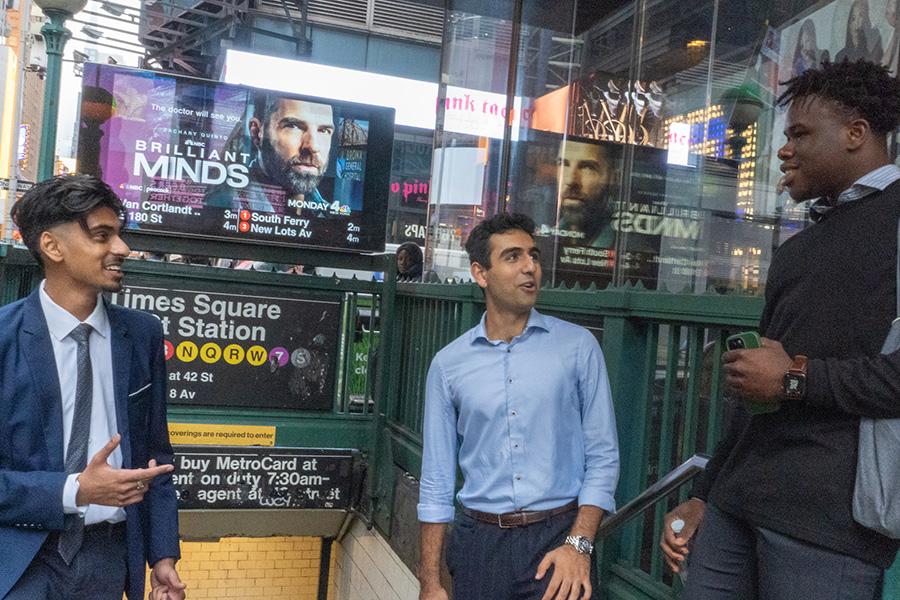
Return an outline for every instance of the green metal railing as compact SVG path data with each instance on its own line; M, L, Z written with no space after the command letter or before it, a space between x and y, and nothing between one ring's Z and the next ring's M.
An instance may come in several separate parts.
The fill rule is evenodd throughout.
M682 296L630 289L583 291L544 289L538 306L539 310L581 324L593 332L601 342L610 375L616 409L622 457L622 476L617 497L622 504L695 452L711 451L725 412L721 397L721 371L719 359L725 336L737 330L755 328L763 302L756 297ZM478 322L483 310L482 294L475 285L399 285L394 326L399 348L389 376L394 385L386 386L385 406L387 462L417 476L420 472L423 398L427 369L434 352ZM602 577L610 598L674 597L672 578L665 574L657 542L664 514L677 499L661 503L604 544ZM389 506L376 512L376 524L389 532ZM390 484L382 481L381 488L390 489Z
M343 302L341 345L336 357L337 381L333 410L325 413L170 406L171 421L278 425L277 445L355 447L369 455L369 498L373 522L389 538L397 473L420 475L425 378L433 355L442 347L477 323L484 309L482 291L472 284L395 284L389 274L386 283L233 271L202 267L128 261L128 276L216 282L224 286L300 289L335 295ZM755 327L763 305L762 298L672 294L627 288L598 291L543 289L538 310L584 325L600 339L610 377L620 442L621 476L616 498L621 506L696 452L711 453L729 408L722 398L720 355L727 334ZM605 599L676 599L680 583L665 572L657 543L664 513L686 496L688 486L635 519L604 541L599 556ZM21 252L11 253L0 245L0 305L25 295L38 281L37 270ZM895 598L900 576L889 572L884 598Z
M335 358L337 372L333 407L332 411L304 411L231 407L226 408L170 404L168 414L170 422L217 424L264 425L276 427L276 444L281 446L336 447L358 448L364 451L372 447L373 397L372 378L368 373L351 382L349 371L354 340L365 340L372 352L382 298L382 285L376 282L231 270L180 264L130 260L125 263L128 281L177 288L208 283L223 291L266 293L275 296L282 290L303 290L335 299L342 302L341 343ZM0 245L0 306L26 296L41 279L40 270L26 252ZM359 387L366 398L359 398Z

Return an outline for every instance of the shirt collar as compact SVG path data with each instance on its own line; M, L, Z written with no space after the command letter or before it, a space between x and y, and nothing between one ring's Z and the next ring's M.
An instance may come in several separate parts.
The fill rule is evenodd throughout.
M81 322L76 317L53 301L45 290L45 279L40 282L40 299L42 308L49 331L57 341L61 341L69 335ZM95 332L105 338L109 336L110 329L109 320L102 295L98 294L96 306L93 311L83 322L89 324Z
M532 308L526 325L521 334L513 338L514 341L526 335L531 329L536 328L546 331L550 330L549 325L545 317L540 313L536 309ZM473 332L472 343L481 340L493 345L499 344L502 340L490 340L487 335L486 330L486 311L482 316L480 321Z
M854 182L850 187L842 192L836 199L822 198L815 201L810 208L810 218L817 223L831 208L857 200L861 199L871 194L885 189L900 178L900 168L893 164L888 164L875 169L867 173Z

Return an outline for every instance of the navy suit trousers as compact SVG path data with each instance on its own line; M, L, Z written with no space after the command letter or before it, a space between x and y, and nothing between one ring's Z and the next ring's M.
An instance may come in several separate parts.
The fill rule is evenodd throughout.
M121 600L126 586L126 559L127 553L125 523L114 526L91 527L86 529L82 546L70 565L66 565L58 553L58 532L49 536L22 576L3 600Z
M479 521L460 513L452 528L447 549L447 566L451 575L454 599L465 600L540 600L553 576L551 568L539 582L534 579L539 564L547 553L563 544L573 525L577 512L573 511L525 527L505 528ZM596 581L595 561L591 558L592 583Z

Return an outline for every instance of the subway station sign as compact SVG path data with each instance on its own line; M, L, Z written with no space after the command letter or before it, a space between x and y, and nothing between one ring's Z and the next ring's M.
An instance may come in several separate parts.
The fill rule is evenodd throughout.
M192 446L176 447L174 483L180 509L253 509L266 508L289 509L347 509L350 505L354 455L351 450L291 448L264 448Z
M339 301L286 290L259 290L259 295L203 289L179 289L172 287L129 286L109 297L113 304L153 313L162 323L168 378L168 400L170 404L314 410L329 410L333 403L336 356L341 308Z

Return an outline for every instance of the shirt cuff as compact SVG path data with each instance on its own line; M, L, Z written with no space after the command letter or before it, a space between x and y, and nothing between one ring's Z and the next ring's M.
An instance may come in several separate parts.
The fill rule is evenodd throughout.
M454 520L455 509L453 505L430 505L421 503L417 505L417 514L419 522L430 523L448 523Z
M80 485L78 479L79 473L76 473L67 475L63 490L63 508L65 514L79 514L84 516L87 506L76 506L76 500Z
M615 513L616 506L614 497L608 493L600 491L583 490L579 493L578 502L579 506L586 505L596 506L602 509L609 514Z

